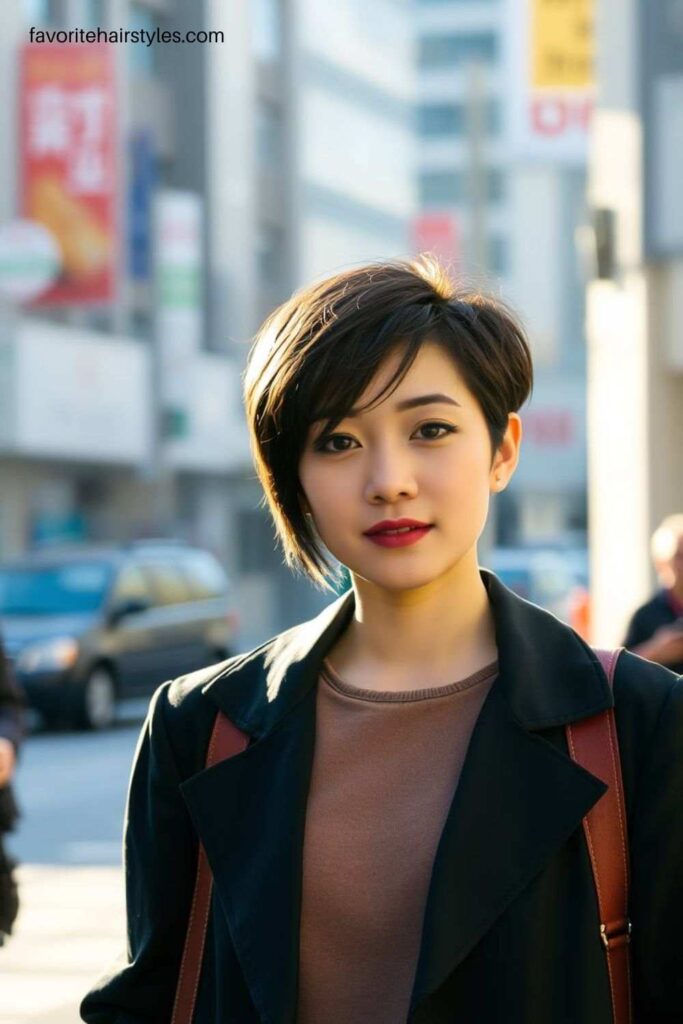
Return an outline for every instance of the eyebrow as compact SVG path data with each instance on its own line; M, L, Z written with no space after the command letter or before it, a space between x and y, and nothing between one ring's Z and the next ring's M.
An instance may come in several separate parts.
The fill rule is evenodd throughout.
M407 398L395 404L395 410L399 412L426 405L435 404L447 404L461 407L459 402L445 394L441 393L435 393ZM360 413L351 410L343 418L356 418ZM328 418L322 414L316 421Z

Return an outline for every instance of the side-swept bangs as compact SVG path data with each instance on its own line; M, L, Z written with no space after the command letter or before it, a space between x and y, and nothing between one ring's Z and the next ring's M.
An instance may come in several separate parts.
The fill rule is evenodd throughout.
M378 404L399 386L426 340L441 344L454 361L467 386L480 405L489 430L493 457L503 438L510 413L518 410L529 397L533 382L531 354L522 326L505 303L480 293L458 293L438 263L429 256L417 260L381 262L346 271L297 292L265 321L250 351L244 376L244 396L253 460L288 566L307 575L322 589L338 574L302 505L299 464L311 425L322 418L325 432L333 430L352 408L364 411L372 406L356 404L389 354L400 348L402 356L395 373L371 404Z

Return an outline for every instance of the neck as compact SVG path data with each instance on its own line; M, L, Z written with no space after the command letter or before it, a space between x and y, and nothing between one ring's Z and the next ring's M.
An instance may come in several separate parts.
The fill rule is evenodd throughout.
M426 586L408 591L387 591L354 576L355 608L354 618L330 654L330 662L342 677L361 679L374 688L398 689L403 682L413 689L417 678L422 686L432 686L466 677L497 658L494 623L487 592L480 575L475 551L472 557L457 566L456 570Z

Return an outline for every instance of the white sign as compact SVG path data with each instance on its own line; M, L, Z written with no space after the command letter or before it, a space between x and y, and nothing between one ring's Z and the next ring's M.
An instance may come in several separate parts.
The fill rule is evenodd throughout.
M189 362L200 349L203 329L202 302L202 269L203 265L202 200L197 194L178 190L163 190L156 196L154 218L154 239L158 353L160 366L160 397L166 425L164 433L170 437L184 436L189 428Z
M15 449L28 454L126 464L139 464L149 459L151 442L150 381L149 353L138 343L55 325L26 322L19 326L14 344L14 422L12 437Z
M505 34L507 81L507 120L510 152L513 159L580 165L586 163L588 141L594 105L594 0L507 0Z
M251 467L248 433L244 411L242 407L239 370L228 358L214 353L200 353L188 361L186 370L188 387L187 394L188 428L186 435L166 441L165 456L168 465L176 469L222 472Z
M0 296L15 302L24 302L35 298L48 288L56 279L59 273L62 260L61 251L57 241L50 231L40 223L29 220L16 220L0 226Z

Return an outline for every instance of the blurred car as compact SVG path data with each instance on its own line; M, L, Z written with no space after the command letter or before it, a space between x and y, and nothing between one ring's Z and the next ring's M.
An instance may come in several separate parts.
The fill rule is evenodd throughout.
M102 729L113 723L118 698L148 697L162 681L230 657L239 622L229 581L218 561L209 552L180 543L143 541L128 544L41 551L0 564L0 612L8 657L29 705L50 725L63 721L83 728Z
M586 621L589 590L589 564L587 548L504 548L493 548L485 566L496 574L507 587L525 599L546 609L584 635L588 631Z

